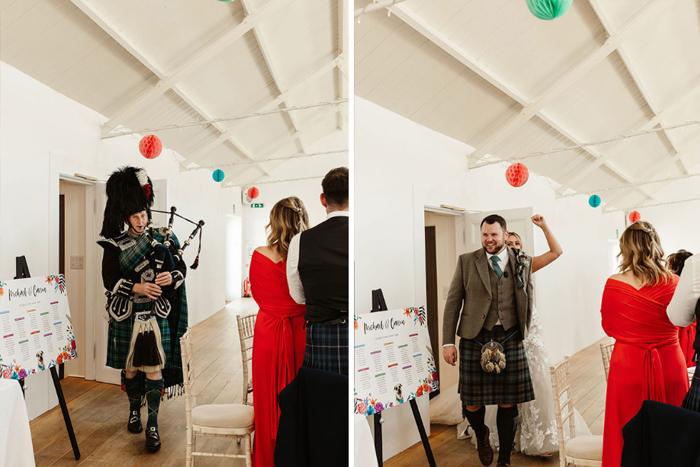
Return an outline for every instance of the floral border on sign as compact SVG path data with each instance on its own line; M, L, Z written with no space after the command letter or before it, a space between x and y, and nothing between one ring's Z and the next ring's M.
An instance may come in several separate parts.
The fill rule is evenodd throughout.
M410 307L404 309L404 314L410 319L411 317L414 321L414 324L419 324L422 326L427 327L427 318L425 308L421 306L422 307Z
M66 286L65 279L63 275L48 275L45 282L53 286L55 291L66 295Z
M3 379L14 379L18 380L37 373L37 369L40 371L54 367L62 363L64 363L77 357L76 346L75 340L73 339L67 341L67 345L61 348L55 359L51 359L48 365L44 365L43 369L37 360L37 368L23 368L13 360L13 362L8 365L0 363L0 374Z

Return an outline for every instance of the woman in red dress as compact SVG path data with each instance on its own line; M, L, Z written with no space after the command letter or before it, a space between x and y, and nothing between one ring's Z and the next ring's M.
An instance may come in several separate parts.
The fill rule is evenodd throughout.
M267 245L256 249L251 260L250 271L251 292L259 308L254 331L252 369L255 422L256 427L253 450L253 465L259 467L272 467L274 463L274 451L279 418L278 395L283 388L294 379L303 361L306 345L304 323L305 305L299 305L290 296L286 273L286 262L289 243L295 235L308 228L308 217L303 203L299 198L291 197L280 201L271 209Z
M620 467L623 443L622 428L639 410L644 400L649 399L680 406L688 389L688 378L684 359L678 341L678 328L669 321L666 310L675 290L678 279L666 266L659 238L653 226L647 222L638 221L627 228L620 239L621 274L612 275L608 280L604 291L601 310L603 330L616 340L611 359L606 397L603 452L603 467Z

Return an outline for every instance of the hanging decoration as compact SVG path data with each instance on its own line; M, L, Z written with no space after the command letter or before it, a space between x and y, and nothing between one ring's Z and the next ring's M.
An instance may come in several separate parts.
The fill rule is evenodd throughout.
M139 151L145 158L149 159L153 159L159 156L162 150L162 145L161 141L157 136L153 135L147 135L140 140L139 147Z
M632 211L629 215L629 220L631 223L635 223L641 219L641 214L637 211Z
M220 169L216 169L212 174L213 180L219 183L223 181L225 177L225 173Z
M589 197L589 205L593 208L597 208L601 203L601 199L598 195L594 194Z
M509 166L506 171L506 178L509 184L514 187L520 187L524 185L528 180L529 176L529 172L526 166L520 163L516 163Z
M563 16L569 9L573 0L526 0L527 5L531 13L536 17L543 20L551 20Z
M255 187L252 187L247 190L247 195L251 200L256 199L259 195L259 189Z

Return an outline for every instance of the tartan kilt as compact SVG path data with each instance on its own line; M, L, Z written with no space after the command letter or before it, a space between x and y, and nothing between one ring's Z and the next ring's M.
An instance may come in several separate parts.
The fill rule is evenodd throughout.
M112 319L109 324L108 337L107 362L107 366L117 369L125 369L131 340L133 327L135 320L135 310L130 317L120 322L118 322ZM168 320L155 316L160 330L162 347L166 356L170 355L171 345L170 329ZM167 364L171 363L166 361Z
M459 348L460 365L459 390L462 403L467 406L506 404L518 404L533 401L535 397L529 368L520 330L511 330L507 332L500 326L495 326L492 330L482 329L475 339L460 339ZM481 366L481 346L491 340L501 343L513 333L517 333L503 344L506 361L506 367L500 374L485 372Z
M349 326L347 322L343 323L328 325L320 324L311 324L307 326L306 333L306 346L303 367L316 369L345 375L349 375L348 352L348 338Z
M700 413L700 372L696 368L690 388L684 399L681 407L686 409L695 411Z

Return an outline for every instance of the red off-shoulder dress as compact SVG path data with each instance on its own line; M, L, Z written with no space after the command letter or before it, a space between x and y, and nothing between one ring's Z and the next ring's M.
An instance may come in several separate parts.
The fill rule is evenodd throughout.
M305 305L299 305L291 297L287 283L285 260L275 263L269 258L256 251L253 255L250 268L251 292L260 309L256 321L253 342L252 371L255 420L255 431L253 451L253 465L257 467L274 466L274 450L279 417L278 395L283 388L294 379L304 359L305 347L305 332L304 323Z
M674 275L673 280L654 286L645 286L638 290L630 284L612 279L608 280L604 291L601 310L603 330L616 340L611 359L606 398L603 452L603 467L620 467L623 443L622 428L639 410L644 400L649 399L680 406L689 386L686 365L678 340L678 328L669 321L666 310L676 288L678 277Z

